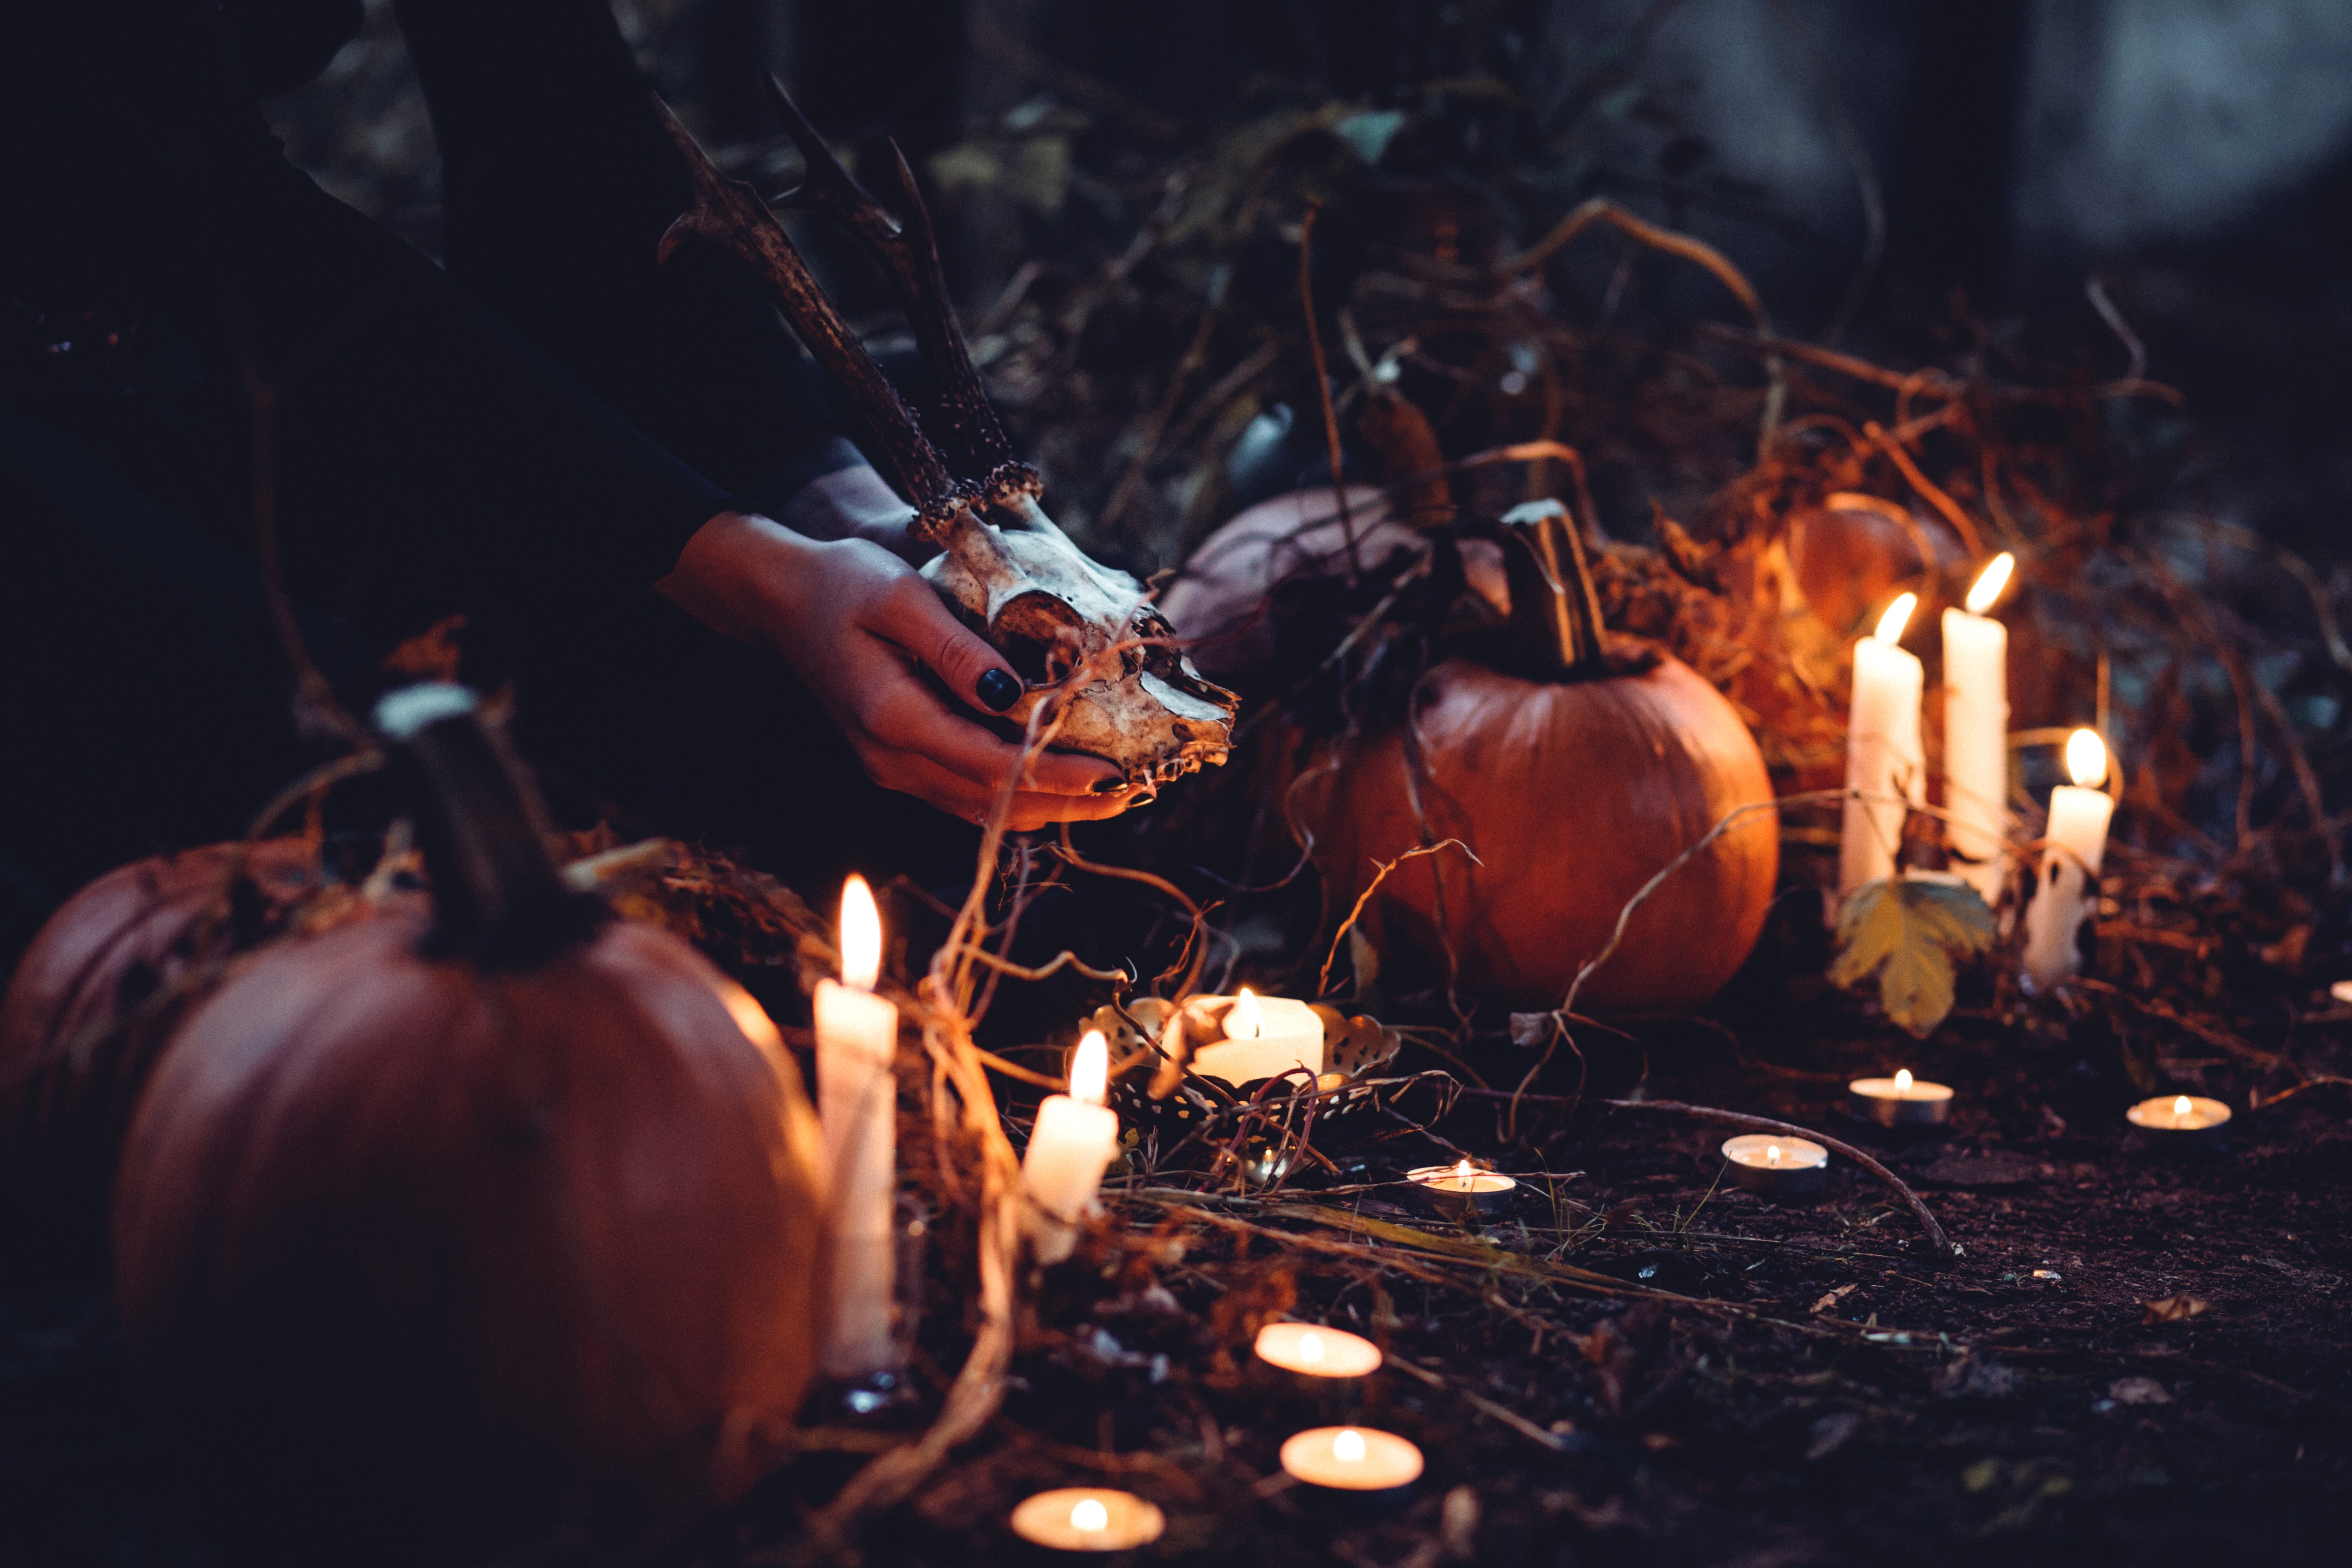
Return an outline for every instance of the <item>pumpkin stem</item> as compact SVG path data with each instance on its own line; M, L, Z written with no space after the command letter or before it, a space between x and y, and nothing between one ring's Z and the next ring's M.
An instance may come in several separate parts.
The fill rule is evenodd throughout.
M1608 672L1599 601L1577 530L1559 500L1541 500L1517 507L1501 521L1507 540L1506 566L1511 602L1510 639L1515 661L1532 677L1555 680L1586 679Z
M593 931L607 913L599 903L570 891L547 847L548 822L535 784L499 731L485 720L474 692L455 684L428 683L396 690L379 702L374 719L390 745L395 776L401 781L431 884L436 921L426 946L436 955L462 956L489 968L533 967Z

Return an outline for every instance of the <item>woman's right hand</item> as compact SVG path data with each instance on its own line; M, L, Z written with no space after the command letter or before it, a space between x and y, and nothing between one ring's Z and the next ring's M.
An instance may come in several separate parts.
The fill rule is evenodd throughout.
M984 821L1004 780L1022 765L1022 749L958 712L940 696L940 686L973 709L1001 712L1018 700L1022 685L1003 657L958 619L912 566L867 537L813 541L760 515L725 511L697 531L657 590L721 635L775 650L816 693L877 784L918 796L967 820ZM1014 792L1008 826L1026 832L1055 822L1103 818L1123 812L1133 798L1114 764L1096 758L1049 752L1030 758Z

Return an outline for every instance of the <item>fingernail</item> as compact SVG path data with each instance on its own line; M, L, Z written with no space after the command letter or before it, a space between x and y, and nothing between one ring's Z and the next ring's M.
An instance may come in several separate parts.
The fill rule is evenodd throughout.
M1021 686L1017 679L1003 668L992 668L982 673L976 683L977 695L981 703L992 711L1002 713L1012 707L1021 695Z
M1118 791L1126 787L1127 782L1123 776L1115 775L1097 779L1090 787L1091 794L1105 795Z

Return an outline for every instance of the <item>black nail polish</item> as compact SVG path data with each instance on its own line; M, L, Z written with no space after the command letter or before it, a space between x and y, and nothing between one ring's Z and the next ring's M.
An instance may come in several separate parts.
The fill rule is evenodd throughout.
M1123 776L1112 776L1097 780L1090 787L1091 794L1104 795L1115 792L1126 787L1127 782Z
M981 703L992 711L1003 712L1012 707L1021 695L1021 685L1011 674L1001 668L992 668L982 673L976 681L976 693Z

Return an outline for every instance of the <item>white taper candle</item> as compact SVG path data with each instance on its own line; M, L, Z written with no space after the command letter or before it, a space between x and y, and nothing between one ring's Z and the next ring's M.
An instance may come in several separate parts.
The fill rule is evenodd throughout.
M833 1308L826 1331L823 1365L828 1375L848 1378L891 1368L898 1357L895 1328L896 1174L895 1162L897 1007L870 990L878 979L882 942L878 913L866 880L853 874L844 888L840 930L844 980L820 982L814 1000L819 1111L830 1173L833 1244Z
M1997 904L2007 879L2008 705L2006 684L2006 626L1986 615L2008 582L2014 558L2005 552L1989 563L1969 594L1966 609L1947 607L1942 616L1945 701L1944 754L1948 808L1952 814L1947 839L1958 857L1953 868L1990 905Z
M1925 804L1925 773L1919 719L1925 676L1920 660L1896 646L1917 599L1908 592L1897 597L1884 615L1875 632L1855 644L1839 887L1841 900L1865 884L1894 876L1907 803Z

